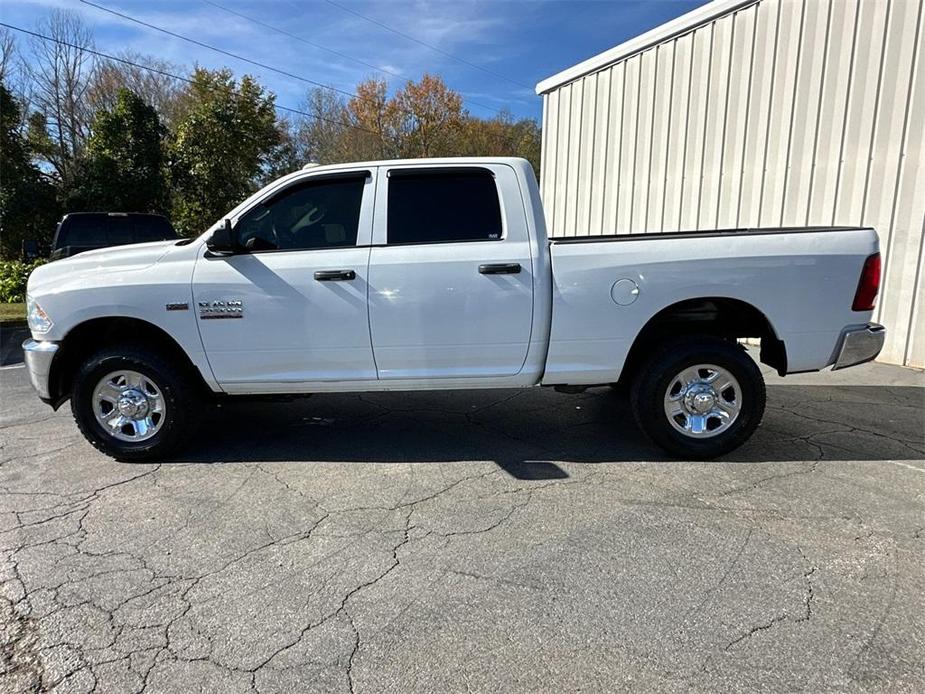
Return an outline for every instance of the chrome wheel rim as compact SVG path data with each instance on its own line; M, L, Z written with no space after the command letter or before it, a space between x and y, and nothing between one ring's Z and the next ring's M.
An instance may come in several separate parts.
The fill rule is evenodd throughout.
M148 440L157 434L164 424L166 412L166 407L161 388L150 378L134 370L120 370L109 373L101 379L93 390L92 403L96 419L106 433L118 440L128 442L138 442Z
M739 416L742 404L742 392L738 381L727 369L711 364L698 364L686 368L671 379L664 397L664 411L673 428L688 437L699 439L714 437L728 430Z

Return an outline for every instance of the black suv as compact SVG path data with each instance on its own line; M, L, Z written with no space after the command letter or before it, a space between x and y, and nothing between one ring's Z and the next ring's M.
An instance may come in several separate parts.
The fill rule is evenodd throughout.
M161 215L136 213L109 213L88 212L66 214L58 224L50 256L52 260L69 257L85 251L113 246L167 240L178 239L177 234L169 221Z

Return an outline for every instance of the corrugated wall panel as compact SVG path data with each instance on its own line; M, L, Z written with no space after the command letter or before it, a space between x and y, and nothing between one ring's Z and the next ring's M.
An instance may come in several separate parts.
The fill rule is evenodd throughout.
M635 135L636 139L633 186L630 202L630 233L646 233L646 218L651 180L651 162L654 104L659 82L657 72L658 48L642 53L640 65L639 95L637 121Z
M544 98L544 146L542 188L552 235L659 232L682 229L792 225L873 225L880 234L885 274L877 316L889 329L883 360L925 367L925 218L925 80L923 64L923 0L757 0L673 37L551 91Z
M618 183L616 226L619 232L632 233L632 205L637 173L635 169L636 160L639 90L640 81L639 76L642 55L626 60L624 74L622 120L618 124L621 128L620 168L621 172Z
M749 101L746 117L746 129L743 134L744 146L743 159L741 163L742 181L737 206L735 227L759 227L759 212L763 187L765 161L768 145L773 92L772 87L775 79L779 41L778 28L781 7L779 3L762 2L758 5L754 39L754 50Z
M650 138L648 187L645 215L642 221L642 231L650 230L657 231L661 229L661 214L663 207L665 192L665 163L669 138L671 101L674 78L674 42L656 48L656 70Z
M889 7L888 2L861 2L858 18L859 39L857 43L853 78L848 90L848 110L842 152L840 159L841 169L837 179L836 202L832 223L838 220L855 225L862 223L865 189L876 111L873 106L879 97L880 76L882 71L881 57L884 51L886 23Z
M611 74L610 110L611 116L609 126L609 133L607 145L607 169L610 173L600 188L604 213L602 234L610 234L619 233L619 228L617 222L617 212L621 174L622 131L624 100L623 98L626 64L623 63L608 70Z
M782 2L778 39L778 53L775 67L765 155L762 185L757 213L759 226L780 226L783 207L783 198L792 131L794 123L794 108L801 51L804 28L805 7L802 3Z
M567 156L568 163L566 171L566 180L570 182L577 182L576 186L570 185L566 192L564 204L563 220L563 227L568 235L577 235L578 208L580 205L578 189L581 184L580 167L582 155L581 143L585 128L586 113L583 108L584 88L587 80L573 83L569 103L569 124L567 144L568 149Z
M813 166L813 156L819 124L819 116L822 92L828 75L825 71L832 4L832 0L813 0L806 3L799 51L800 59L795 77L794 99L791 109L791 119L780 221L782 226L800 226L807 224L808 195L811 185Z
M596 114L597 74L588 77L584 82L579 116L581 120L579 144L578 177L577 194L574 198L574 228L578 234L588 233L590 226L591 194L594 187L594 180L592 173L596 141L599 137L596 128Z
M906 146L904 155L900 189L896 205L896 244L893 249L893 262L898 276L902 278L898 288L892 281L887 291L899 291L905 298L903 305L909 305L909 338L904 356L905 362L920 363L925 362L925 312L921 311L925 299L925 193L925 132L921 126L925 121L925 48L922 37L925 32L925 13L920 5L918 18L917 51L911 94ZM900 311L897 322L905 318ZM906 293L910 284L912 288L911 295ZM917 240L914 233L917 227L919 231ZM916 240L919 252L915 252Z
M664 171L664 194L659 231L678 230L680 225L680 212L684 173L684 155L686 148L687 126L689 110L688 103L691 87L691 77L693 33L690 33L673 42L674 47L673 62L673 79L668 110L669 119L666 143L666 155Z
M875 141L875 152L872 164L869 207L865 217L881 231L881 246L883 250L884 290L878 313L879 320L890 325L904 322L911 311L915 283L908 283L906 273L911 265L906 259L917 254L909 246L909 226L912 220L903 219L905 209L914 210L917 206L914 197L923 198L925 189L919 186L917 196L901 184L921 166L921 157L910 159L910 144L914 149L916 137L921 142L921 131L925 122L911 120L918 59L921 52L920 39L923 6L917 7L911 3L899 3L892 9L884 66L882 97L878 120L880 124ZM909 349L908 341L890 340L885 349L884 359L901 363ZM910 129L917 131L910 141Z
M733 18L733 33L723 135L723 147L721 163L721 181L717 203L717 216L715 224L717 228L737 227L738 203L742 192L743 172L743 158L749 125L748 116L751 110L750 100L755 48L755 27L757 15L757 6L752 6L735 14Z
M540 193L544 203L544 210L548 234L552 231L552 214L551 206L554 200L553 178L556 167L555 157L557 153L557 149L554 144L555 120L555 111L552 105L557 98L558 92L551 94L543 94L543 124L541 140L541 166Z
M568 85L556 92L556 134L555 139L557 151L556 158L556 168L553 181L554 197L554 202L551 213L552 223L551 234L565 235L566 226L565 221L565 199L569 188L572 184L568 179L568 158L570 151L569 135L570 131L570 99L573 85Z
M726 120L727 119L730 66L735 25L733 15L715 23L714 27L706 108L706 120L702 154L703 166L697 203L696 228L711 229L716 227Z
M690 84L689 106L687 116L687 133L682 172L683 178L679 214L679 230L697 228L698 203L700 198L706 116L708 103L707 98L713 41L713 23L695 30L693 37L693 51L691 69L689 76Z
M847 1L844 6L833 8L826 55L826 75L822 90L813 161L813 173L808 191L807 224L809 219L822 220L833 220L835 211L835 199L847 112L849 89L851 83L858 36L857 13L861 0Z
M592 163L590 171L590 179L593 183L588 188L588 198L587 202L589 218L587 234L603 234L604 214L603 202L605 198L608 179L607 159L610 118L610 108L611 70L606 70L596 74L595 87L595 132L597 136L592 153Z

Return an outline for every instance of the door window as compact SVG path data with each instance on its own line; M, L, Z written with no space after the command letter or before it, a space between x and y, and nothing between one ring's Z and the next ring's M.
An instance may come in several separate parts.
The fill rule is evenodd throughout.
M248 251L295 250L356 246L362 197L367 175L364 171L354 176L311 180L292 186L247 211L237 222L236 231L238 243Z
M392 170L389 177L388 194L387 241L388 245L446 243L451 242L500 240L502 236L502 220L498 194L493 174L485 169L472 168L447 171L416 170L412 171Z

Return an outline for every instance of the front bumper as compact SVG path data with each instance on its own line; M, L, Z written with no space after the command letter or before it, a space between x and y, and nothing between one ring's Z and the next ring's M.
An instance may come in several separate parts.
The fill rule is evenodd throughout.
M878 356L884 344L886 332L884 326L875 323L871 323L864 327L848 329L843 335L833 370L845 368L873 360Z
M58 344L54 342L29 339L22 344L25 364L33 387L41 399L46 400L51 399L49 378L52 362L59 348Z

